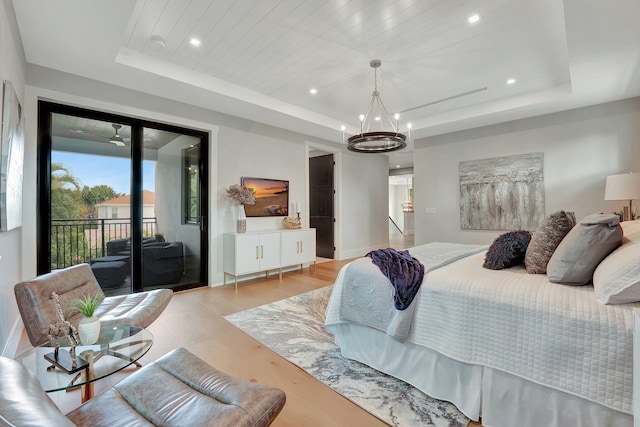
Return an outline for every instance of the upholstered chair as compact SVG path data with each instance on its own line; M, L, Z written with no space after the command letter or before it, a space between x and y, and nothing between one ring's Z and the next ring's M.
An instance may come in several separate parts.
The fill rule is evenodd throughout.
M45 343L49 340L47 334L49 325L54 324L57 318L56 307L51 295L55 291L59 296L60 305L64 309L70 306L71 302L75 299L101 291L100 286L88 264L80 264L64 269L55 271L15 285L14 290L19 310L29 339L32 345L37 346ZM102 326L130 325L144 328L151 324L164 310L172 297L172 290L163 289L118 296L106 297L95 311L95 315L100 318ZM74 312L68 319L76 328L83 315Z

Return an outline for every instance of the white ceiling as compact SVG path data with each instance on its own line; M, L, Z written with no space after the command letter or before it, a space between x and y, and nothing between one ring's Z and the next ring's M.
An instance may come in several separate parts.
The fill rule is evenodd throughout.
M58 0L13 0L13 5L28 63L67 72L339 142L342 137L339 126L346 125L348 134L357 131L358 115L366 110L373 88L373 72L368 63L372 59L382 59L377 82L383 100L390 113L401 112L401 128L412 122L412 138L416 138L640 95L640 26L635 22L640 13L639 0L486 0L482 1L442 0L241 0ZM390 167L412 165L411 143L407 149L390 154ZM469 25L468 16L478 13L481 21ZM202 41L198 48L188 43L194 36ZM512 86L505 83L510 77L517 80ZM319 91L315 96L308 92L312 87Z

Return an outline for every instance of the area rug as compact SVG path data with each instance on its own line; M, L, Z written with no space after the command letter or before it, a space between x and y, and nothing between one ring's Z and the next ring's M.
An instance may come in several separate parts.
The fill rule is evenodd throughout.
M227 316L225 319L278 354L301 368L318 380L388 424L394 426L419 426L462 427L467 426L468 420L453 404L432 398L404 382L373 369L361 363L343 358L333 336L324 328L325 309L333 286L329 286L290 298Z

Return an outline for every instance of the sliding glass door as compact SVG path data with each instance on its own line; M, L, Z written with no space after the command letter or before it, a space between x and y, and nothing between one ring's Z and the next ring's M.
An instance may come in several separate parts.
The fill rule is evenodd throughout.
M206 180L207 133L41 101L39 107L38 274L88 262L106 295L112 295L159 288L184 289L207 283Z

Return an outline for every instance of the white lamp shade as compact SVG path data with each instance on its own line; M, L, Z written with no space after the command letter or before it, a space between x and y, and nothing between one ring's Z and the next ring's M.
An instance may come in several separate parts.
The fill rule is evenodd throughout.
M624 174L611 175L607 177L605 192L605 200L629 200L640 199L640 173L628 173Z

